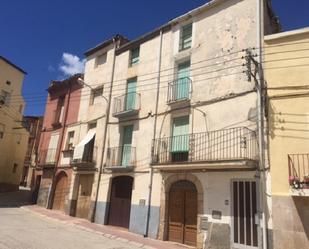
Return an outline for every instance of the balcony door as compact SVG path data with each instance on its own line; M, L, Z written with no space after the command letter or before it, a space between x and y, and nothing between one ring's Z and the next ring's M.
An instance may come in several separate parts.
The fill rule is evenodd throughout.
M132 78L127 81L127 85L126 102L125 111L133 110L135 109L136 95L136 90L137 78Z
M175 92L176 90L175 96L176 94L176 100L184 99L188 99L189 98L190 84L189 85L190 78L189 80L190 74L190 61L186 61L186 62L181 63L178 65L177 72L177 76L176 87Z
M171 148L171 158L173 162L182 161L187 161L188 159L189 145L189 116L185 116L181 117L178 117L173 119L172 135Z
M54 163L56 159L56 152L58 144L59 137L59 133L55 133L51 135L50 139L47 153L46 158L46 163Z
M121 166L128 166L130 165L131 157L131 149L132 139L133 129L133 125L128 125L130 126L125 126L123 129L123 136L122 151Z

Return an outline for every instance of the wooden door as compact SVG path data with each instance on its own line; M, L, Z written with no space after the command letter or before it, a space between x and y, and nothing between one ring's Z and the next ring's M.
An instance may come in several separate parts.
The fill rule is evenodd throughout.
M255 223L255 215L257 212L257 185L255 181L234 181L233 184L233 240L235 248L258 248L258 241L257 226Z
M112 184L110 203L109 212L108 224L111 225L118 226L126 228L129 228L131 201L133 181L133 178L128 176L120 176L114 178Z
M176 242L186 244L192 246L196 246L197 226L197 192L194 184L188 181L180 181L172 185L169 196L169 213L168 236L168 240Z
M79 178L78 196L77 200L76 213L76 217L84 218L88 218L91 202L91 197L93 181L94 176L92 175L80 175Z
M60 173L57 178L55 190L54 195L53 205L53 209L64 211L65 209L65 203L67 198L68 192L68 178L66 174L64 173Z

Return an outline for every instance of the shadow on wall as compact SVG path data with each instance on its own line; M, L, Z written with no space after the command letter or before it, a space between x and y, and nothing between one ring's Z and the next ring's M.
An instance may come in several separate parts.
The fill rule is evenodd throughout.
M309 240L309 198L307 197L302 197L294 196L293 199L297 212L303 226L304 233L306 234L307 240Z
M32 203L32 192L29 190L18 190L20 191L8 192L4 193L0 193L0 208L17 207L23 206L26 205L31 205Z

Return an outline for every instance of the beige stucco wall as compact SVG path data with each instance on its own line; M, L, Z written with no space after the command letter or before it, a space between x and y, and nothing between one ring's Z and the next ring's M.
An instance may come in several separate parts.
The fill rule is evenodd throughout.
M5 90L11 94L10 102L8 106L5 105L1 106L0 113L0 123L5 125L4 136L0 141L0 183L10 184L17 186L19 185L23 168L24 158L26 154L28 143L28 133L22 126L21 122L25 104L21 92L24 78L24 74L0 58L0 91ZM14 164L17 164L17 168L15 173L13 173L13 168ZM7 80L11 82L11 85L6 84Z
M300 97L296 97L290 96L278 98L279 95L289 95L307 92L306 89L296 89L274 90L269 89L268 95L270 99L269 104L269 130L271 162L272 185L272 193L278 195L289 195L288 170L288 154L304 154L308 153L309 141L308 124L309 126L309 97L305 95ZM308 71L309 57L309 29L304 32L292 35L272 36L266 37L265 44L265 75L268 87L272 88L296 86L304 86L308 85L309 79Z
M268 90L269 104L268 108L269 116L269 140L270 172L272 180L271 190L272 189L273 228L274 248L309 248L308 233L309 235L309 201L308 196L302 197L293 195L303 195L307 190L292 190L289 185L288 154L308 154L309 140L309 113L308 109L309 103L309 99L308 88L297 88L297 86L308 86L309 78L308 72L309 58L309 28L301 30L297 30L269 36L265 36L265 74ZM308 162L305 162L305 166L308 166ZM301 166L304 161L300 160Z

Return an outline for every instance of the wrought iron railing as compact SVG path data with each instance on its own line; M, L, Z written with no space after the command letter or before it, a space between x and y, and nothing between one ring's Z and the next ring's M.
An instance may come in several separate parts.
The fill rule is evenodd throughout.
M128 145L124 145L124 146L108 148L107 151L107 156L106 167L110 168L115 167L131 167L135 166L136 162L136 148Z
M168 84L168 95L167 102L170 103L183 100L188 100L191 98L192 86L192 81L189 77L185 77L183 78L177 79L172 82Z
M153 143L152 164L164 164L180 162L201 162L206 161L229 160L236 160L240 159L257 160L258 156L258 151L256 135L255 131L249 129L245 127L236 127L238 128L233 128L214 131L201 133L197 133L185 135L163 138L155 139Z
M140 94L135 92L131 92L133 93L127 93L118 97L115 97L114 100L113 111L113 115L117 115L123 113L132 111L136 111L140 109Z
M97 159L97 152L98 150L97 146L87 146L86 144L83 155L81 159L75 159L71 158L71 164L84 164L95 163ZM73 152L72 155L74 154Z
M309 154L289 154L288 157L289 177L289 184L290 184L292 188L299 189L309 189Z
M55 164L56 162L56 157L57 149L45 149L47 150L43 150L39 151L39 163L40 165Z

